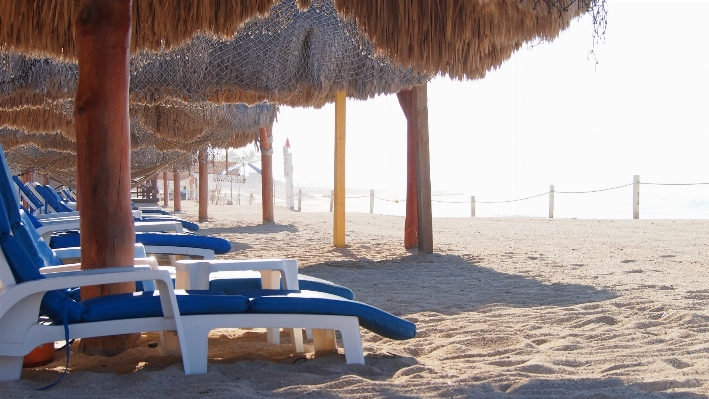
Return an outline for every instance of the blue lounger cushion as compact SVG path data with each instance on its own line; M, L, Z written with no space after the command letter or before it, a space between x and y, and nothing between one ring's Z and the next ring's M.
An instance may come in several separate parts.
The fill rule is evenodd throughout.
M255 297L250 301L249 312L255 313L316 314L352 316L358 317L361 326L373 332L388 338L402 340L413 338L416 334L416 328L415 324L374 307L360 302L345 299L334 295L311 291L294 292L278 295L269 295L267 290L263 290L264 296Z
M212 290L224 291L227 294L240 294L245 290L258 290L262 289L260 277L239 277L229 278L229 272L219 272L216 278L210 280L209 287ZM322 292L335 295L343 298L352 300L355 299L355 294L348 288L322 279L300 274L298 276L299 289L304 290Z
M145 210L143 212L142 218L136 220L136 221L155 222L166 221L175 222L179 222L182 224L183 228L187 229L191 231L198 231L200 226L195 223L182 219L169 216L145 214Z
M152 214L165 215L169 215L171 214L167 211L159 209L144 209L140 211L144 214ZM138 207L134 206L134 210L138 210Z
M167 246L188 247L206 249L211 249L217 254L223 254L231 251L231 244L226 240L217 237L201 236L190 234L162 233L136 233L136 243L140 243L147 246ZM76 232L58 234L52 236L50 242L50 247L55 248L63 248L80 246L80 234Z
M79 303L87 309L79 322L92 322L132 318L155 317L163 316L160 299L156 291L147 291L149 292L121 294L92 298ZM178 306L181 315L214 314L233 314L246 312L249 306L249 298L245 296L233 295L226 295L222 292L216 291L187 291L175 290Z
M43 204L41 202L22 182L17 176L12 176L12 179L17 187L28 199L34 209L39 209L43 208ZM6 201L6 203L8 202L10 201Z
M47 187L36 185L35 188L39 194L43 196L44 200L57 212L72 212L75 210L62 203L54 196L55 192Z

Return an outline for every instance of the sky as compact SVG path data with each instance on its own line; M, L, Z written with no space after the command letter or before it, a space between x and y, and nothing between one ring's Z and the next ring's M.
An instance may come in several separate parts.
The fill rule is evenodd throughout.
M523 47L498 69L475 81L453 81L446 77L435 77L428 85L429 127L432 189L477 196L479 200L505 200L546 192L553 183L557 190L593 190L631 183L635 174L644 182L709 182L709 42L709 25L704 21L709 13L709 1L609 0L605 41L593 44L591 18L585 17L575 21L554 41ZM363 101L347 100L346 145L346 189L373 189L404 190L406 182L406 121L394 94ZM282 147L288 137L292 149L295 187L333 187L334 108L331 104L319 109L281 107L274 129L274 178L283 180Z

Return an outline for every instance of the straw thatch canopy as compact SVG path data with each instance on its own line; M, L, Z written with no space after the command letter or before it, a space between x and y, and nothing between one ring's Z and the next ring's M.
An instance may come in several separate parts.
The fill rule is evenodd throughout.
M167 101L156 105L131 104L129 112L132 119L140 124L134 127L140 126L148 131L158 139L171 141L176 144L172 149L192 150L189 144L207 134L216 146L240 147L253 141L258 134L258 128L273 125L278 109L275 104L265 103L249 106L242 104L222 104L202 103L188 104L175 101ZM73 115L74 107L73 100L46 101L43 107L32 106L4 109L0 108L0 125L25 129L30 132L61 132L67 139L75 140L75 132ZM142 137L141 142L145 142L146 138ZM134 133L146 135L139 131ZM130 126L133 134L134 126Z
M227 40L199 35L187 44L160 54L143 53L133 58L131 80L133 101L155 102L165 98L178 98L186 101L239 102L251 103L265 100L283 105L320 107L334 100L335 92L345 90L349 98L364 100L380 94L391 94L426 82L431 77L393 63L385 56L377 53L371 41L359 31L353 20L341 18L337 13L332 0L315 0L307 11L300 11L293 0L282 0L274 4L268 16L254 19L244 24L235 36Z
M258 103L265 100L283 105L320 107L329 102L333 102L336 91L345 90L350 98L365 99L381 94L391 94L425 82L431 77L394 64L382 54L377 54L371 42L359 32L353 21L340 18L335 10L333 0L316 0L307 11L300 11L293 0L282 0L273 6L268 17L254 19L245 24L229 41L199 34L186 44L162 53L142 52L131 59L130 101L152 104L170 99L179 99L187 102L206 101L221 103ZM40 96L46 99L61 99L73 97L78 79L77 66L72 63L5 53L0 59L0 105L5 107L38 103Z
M399 0L381 1L335 0L337 9L342 16L354 18L363 31L375 44L376 48L403 65L413 65L417 70L431 74L442 73L458 79L474 79L483 77L487 71L498 67L526 42L553 40L574 19L587 12L593 15L595 33L602 36L605 28L606 0ZM310 5L311 0L298 0L301 7L306 8Z
M27 143L19 145L14 145L8 140L6 135L1 135L0 142L4 148L7 161L12 174L19 175L31 171L37 171L50 174L54 178L74 187L76 183L76 156L75 149L66 151L52 148L43 148L39 145L32 143ZM189 170L196 159L195 154L175 150L169 151L160 151L154 148L140 148L131 151L131 179L133 188L159 171L177 168L179 170ZM3 134L9 128L2 128Z
M169 102L158 105L131 104L131 121L130 126L132 154L131 159L132 179L139 181L161 170L179 167L179 161L187 152L192 153L210 147L226 147L239 148L258 141L259 135L258 129L273 124L277 113L277 106L267 103L250 106L235 104L216 105L211 103L189 104ZM73 138L73 101L67 100L60 102L49 102L47 108L29 107L0 111L0 142L6 150L11 149L15 155L7 160L15 170L23 172L38 170L62 177L64 181L74 183L76 167L76 144ZM54 126L50 126L46 121L53 121ZM47 117L44 121L39 117Z
M198 31L225 37L232 36L245 21L257 15L266 15L274 0L193 0L187 1L165 0L133 0L132 5L131 52L139 49L158 50L178 45L190 38ZM75 59L74 23L78 15L80 1L76 0L5 0L0 3L0 45L16 52L41 56L49 56L60 59Z

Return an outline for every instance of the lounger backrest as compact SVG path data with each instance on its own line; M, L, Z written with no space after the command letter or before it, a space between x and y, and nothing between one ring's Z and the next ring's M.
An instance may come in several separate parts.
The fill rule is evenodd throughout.
M28 203L33 210L42 209L44 206L40 200L35 196L33 192L26 187L17 176L12 176L12 180L13 180L16 186L22 194L23 197Z
M4 256L4 262L0 263L0 268L9 268L16 283L20 284L24 282L42 279L46 278L39 271L38 267L28 255L23 247L10 232L10 223L5 212L0 212L0 247ZM64 320L63 315L67 314L67 321L71 323L80 321L86 310L84 306L74 301L57 291L49 291L44 295L40 308L41 313L47 316L55 322L61 324ZM0 196L0 209L7 209L4 200Z
M3 206L0 210L0 213L4 213L10 227L9 229L16 238L26 250L33 263L38 267L44 266L44 262L37 250L34 246L34 242L25 228L21 223L21 217L19 211L19 202L17 197L13 188L14 184L9 176L7 165L3 155L1 167L3 167L3 171L0 171L0 196L3 200Z
M36 185L34 187L36 191L40 194L49 206L54 209L55 212L72 212L74 210L57 200L55 196L56 194L53 189L48 189L46 186Z
M55 266L62 265L63 263L45 241L40 236L27 213L21 209L20 214L22 222L22 226L27 232L30 238L34 248L43 261L43 266Z
M52 186L48 185L44 185L43 187L45 188L47 193L53 197L54 199L60 203L64 204L65 200L60 196Z

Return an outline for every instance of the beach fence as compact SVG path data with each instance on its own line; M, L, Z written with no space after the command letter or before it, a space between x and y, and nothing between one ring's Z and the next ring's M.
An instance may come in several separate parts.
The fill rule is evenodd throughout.
M580 201L579 195L609 192L631 187L632 197L620 201L626 204L630 202L632 206L627 208L625 215L630 216L634 219L640 219L640 196L641 186L666 186L670 187L685 186L709 186L709 183L672 183L642 182L639 175L634 175L631 183L605 188L580 191L558 190L554 185L550 185L548 191L521 198L505 200L487 200L473 196L456 195L456 200L447 199L448 195L433 195L432 202L442 206L469 205L469 213L457 207L458 211L449 211L446 216L460 217L467 216L476 217L479 209L483 207L488 210L496 205L526 202L533 202L534 206L540 206L542 197L548 197L548 202L543 210L539 209L531 213L539 216L543 212L545 217L554 218L559 200L563 204L569 204L568 197L574 197L574 202L578 203L583 202L585 207L591 207L595 205L603 208L608 205L595 201ZM367 194L365 190L352 190L346 195L348 212L366 212L366 202L370 215L374 213L404 215L405 194L400 192L392 193L384 190L376 191L372 189ZM308 198L309 209L313 211L324 211L328 208L331 213L334 207L334 190L312 189L306 189L305 194ZM652 199L646 196L645 205L646 209L652 209L653 216L657 215L661 207L673 206L668 201L662 202L656 198ZM709 193L701 193L700 198L689 204L699 209L700 214L704 210L709 213ZM292 197L297 205L290 209L296 211L302 211L304 191L301 187ZM602 218L623 218L622 213L614 213ZM281 201L287 200L286 196L276 195L274 189L274 198ZM252 193L249 197L249 204L255 203L254 197ZM684 217L696 218L690 212L686 212ZM628 194L619 193L613 198L619 198ZM593 215L604 215L595 211ZM319 200L313 203L313 199ZM570 213L566 211L561 214Z

